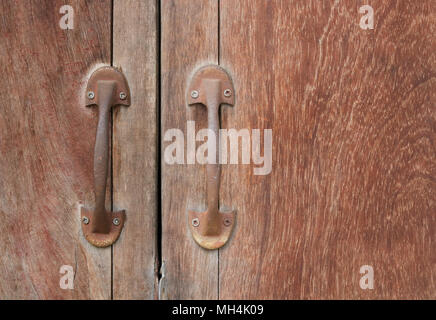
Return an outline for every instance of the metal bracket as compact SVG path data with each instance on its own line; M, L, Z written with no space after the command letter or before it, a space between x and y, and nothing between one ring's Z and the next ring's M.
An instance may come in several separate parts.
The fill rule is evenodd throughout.
M193 105L200 104L206 106L208 111L208 128L215 133L216 141L216 159L215 163L207 164L207 210L203 212L197 212L192 210L188 210L189 224L193 237L200 246L207 249L217 249L223 246L229 239L235 224L236 211L225 212L219 209L220 168L219 159L220 148L219 131L219 112L221 103L233 106L235 102L233 84L229 75L221 68L212 64L211 66L206 66L198 70L193 77L189 86L188 105Z
M112 245L118 238L124 225L125 217L125 210L115 212L107 211L105 207L107 178L108 176L108 169L110 161L109 156L109 120L111 108L117 105L130 106L130 94L127 82L123 74L115 68L109 66L100 68L93 72L88 82L86 93L86 106L98 105L99 109L99 114L94 153L94 162L95 208L91 209L81 208L81 214L82 228L85 238L93 245L97 247L106 247Z

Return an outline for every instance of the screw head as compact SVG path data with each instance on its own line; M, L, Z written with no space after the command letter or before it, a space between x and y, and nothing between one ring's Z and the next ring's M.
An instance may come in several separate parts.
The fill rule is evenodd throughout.
M197 90L193 90L191 93L191 97L195 99L197 99L199 96L199 92Z
M227 218L225 218L223 222L224 225L226 226L230 226L232 222L231 223L231 219Z
M198 218L194 218L192 221L192 224L194 227L198 227L200 223Z
M116 218L113 219L113 224L116 226L120 225L120 219Z
M87 94L88 99L94 99L95 95L93 91L89 91Z
M82 221L85 225L89 224L90 221L88 217L84 216L82 219Z
M121 100L125 100L127 98L127 94L124 92L120 92L119 96Z
M231 89L225 89L224 91L224 95L225 97L229 97L233 94L232 93Z

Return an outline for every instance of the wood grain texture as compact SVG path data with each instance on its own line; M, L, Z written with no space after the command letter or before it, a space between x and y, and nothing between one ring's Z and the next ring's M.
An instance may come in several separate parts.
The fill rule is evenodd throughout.
M207 113L205 108L187 107L186 92L189 81L196 69L204 65L218 62L218 2L213 0L163 0L161 5L161 102L162 188L162 258L163 268L160 295L161 299L216 299L218 295L218 251L207 251L199 247L191 237L187 209L204 210L206 206L206 177L205 166L197 165L166 164L164 160L164 149L172 142L164 142L164 133L170 129L181 129L186 136L186 126L188 120L196 121L197 130L207 127Z
M110 29L111 1L96 1L74 0L68 2L75 10L75 24L73 30L63 30L58 26L61 15L58 11L65 1L1 1L0 6L0 67L2 75L0 82L0 220L0 299L67 299L110 298L111 264L111 250L97 249L88 244L81 234L79 211L81 205L92 206L94 201L93 190L93 152L97 119L97 110L85 107L83 86L90 71L101 63L110 63ZM74 290L62 290L59 284L61 276L60 269L63 264L72 266L75 273Z
M132 104L127 108L120 108L114 112L113 143L113 203L114 207L126 210L127 220L120 239L113 246L113 299L154 299L157 295L157 196L157 126L157 14L156 1L118 0L114 3L114 16L113 59L114 65L121 68L127 78L131 92Z
M223 167L222 200L238 210L237 225L230 243L220 251L219 290L221 299L302 299L341 298L379 299L383 298L436 299L436 258L435 254L436 218L436 177L435 40L436 3L430 0L418 1L329 1L307 0L289 1L239 0L220 0L221 65L230 71L234 79L237 101L231 112L222 113L222 127L273 129L273 172L267 176L253 176L253 165ZM361 30L359 7L369 3L375 10L375 30ZM361 265L371 265L374 269L374 290L362 290L359 286Z

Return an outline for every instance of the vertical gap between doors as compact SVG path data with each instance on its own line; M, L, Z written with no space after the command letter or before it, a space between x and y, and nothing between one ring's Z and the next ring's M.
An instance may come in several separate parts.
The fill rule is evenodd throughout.
M161 183L161 0L156 0L156 54L157 58L156 69L156 79L157 83L156 88L156 114L157 120L156 144L157 148L156 153L156 165L157 169L156 180L156 206L157 212L156 217L156 233L157 231L156 240L156 266L157 286L156 290L159 291L160 286L159 285L162 278L162 226ZM157 299L160 299L160 292L157 292Z
M218 65L220 65L221 46L220 41L221 40L220 35L220 8L221 0L218 0L218 5L217 3L218 9L217 8L218 18L217 28L218 46ZM217 298L219 301L220 297L220 249L218 249L217 256ZM221 128L221 111L219 114L219 128Z
M110 181L111 181L110 185L111 203L111 211L113 211L113 199L114 195L113 180L114 176L113 167L113 137L114 133L113 128L114 130L113 123L113 109L111 108L110 116L111 130L111 142L110 146L111 162L110 171L111 169ZM111 0L111 4L110 11L111 9L110 28L110 65L113 66L113 53L114 31L114 0ZM110 287L111 293L110 299L113 300L113 274L114 274L113 270L114 266L113 259L113 245L111 245L111 269L110 267L111 273L111 283Z
M161 133L161 116L160 112L161 104L161 90L160 86L161 78L160 70L161 66L161 23L160 10L161 2L160 0L156 0L156 53L157 60L156 67L156 110L157 108L156 117L157 124L156 135L156 165L157 169L156 180L156 212L156 242L155 246L156 250L155 267L155 271L158 285L162 275L161 276L162 259L162 225L161 202L161 147L160 143ZM111 151L111 182L110 186L111 200L111 210L113 210L113 198L114 194L113 181L114 174L113 169L113 114L111 110L111 143L110 147ZM110 47L110 63L113 67L114 27L114 0L111 0L111 21L110 30L111 34ZM113 289L114 283L114 257L113 244L111 247L111 300L114 299Z

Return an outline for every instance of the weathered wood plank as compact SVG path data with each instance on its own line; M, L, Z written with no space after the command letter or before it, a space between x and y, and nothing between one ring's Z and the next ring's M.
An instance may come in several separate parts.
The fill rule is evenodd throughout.
M204 166L196 165L167 164L164 160L164 148L171 143L163 141L165 132L170 129L181 129L186 137L186 127L188 119L196 122L197 129L207 128L207 114L205 108L189 108L186 103L186 92L190 77L197 68L203 65L218 62L218 2L213 0L167 0L161 2L161 106L162 154L162 257L165 270L161 284L161 299L210 299L218 297L218 251L207 251L199 247L192 238L189 230L187 210L204 208L206 204L206 179Z
M69 299L110 298L111 249L97 249L88 244L81 234L79 210L80 205L92 206L94 201L93 190L93 152L97 119L97 110L85 107L83 85L89 72L100 63L110 63L110 29L111 1L91 1L79 0L69 1L75 12L74 30L63 30L58 26L61 15L58 11L65 1L1 1L0 6L0 67L2 75L0 82L0 195L0 299ZM71 265L75 271L74 290L62 290L59 284L61 276L60 269L62 265Z
M436 6L434 1L307 1L220 0L221 30L221 64L233 74L238 102L232 110L223 114L223 128L273 128L273 172L267 176L253 176L253 166L227 166L223 167L222 201L238 210L236 231L229 244L220 251L220 299L247 298L253 299L276 298L436 298L435 229L436 225L435 106L435 34ZM359 6L369 4L375 9L375 30L361 30ZM362 290L359 285L361 265L371 265L374 269L374 290Z
M114 15L113 62L115 66L121 67L129 83L133 102L129 108L121 108L114 113L113 150L113 191L114 207L126 210L127 220L121 236L113 248L113 299L152 299L157 296L157 260L157 152L157 67L157 9L155 0L140 1L134 0L115 0L114 5Z

